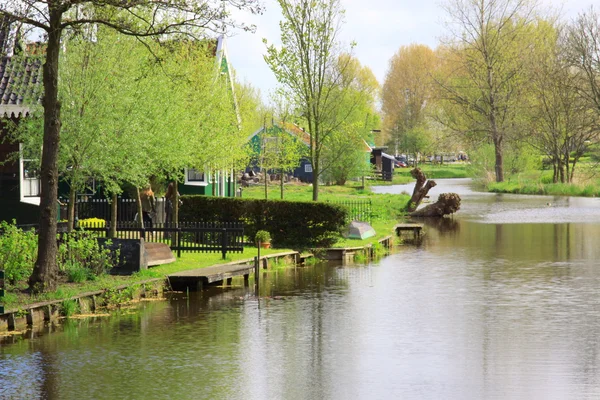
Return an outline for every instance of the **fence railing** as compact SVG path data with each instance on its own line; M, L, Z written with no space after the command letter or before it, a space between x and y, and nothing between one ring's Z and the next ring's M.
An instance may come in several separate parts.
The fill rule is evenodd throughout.
M167 244L180 257L182 251L189 252L221 252L224 259L227 252L244 252L244 225L240 222L208 223L200 222L178 223L154 223L150 226L141 228L137 222L122 221L117 223L117 239L137 239L141 238L149 242L159 242ZM88 231L96 232L100 237L107 237L110 230L110 221L105 226L91 225L82 228Z
M329 203L339 205L345 207L348 211L348 222L355 221L367 222L371 223L372 217L372 205L371 200L342 200L340 201L326 201Z

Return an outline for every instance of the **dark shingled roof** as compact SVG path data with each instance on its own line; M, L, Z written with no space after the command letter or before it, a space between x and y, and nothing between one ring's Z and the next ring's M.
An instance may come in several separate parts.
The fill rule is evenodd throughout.
M40 56L18 54L11 57L2 56L0 60L0 114L22 113L27 111L32 104L39 102L43 94L42 71L42 60Z

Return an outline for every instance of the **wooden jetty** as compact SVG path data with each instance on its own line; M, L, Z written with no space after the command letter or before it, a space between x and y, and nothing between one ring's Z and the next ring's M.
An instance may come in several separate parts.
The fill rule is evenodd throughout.
M421 232L423 227L424 226L420 224L408 223L402 223L404 224L399 224L395 225L394 229L397 235L397 236L401 236L403 231L404 232L412 232L413 234L413 238L416 240L420 238Z
M361 254L368 258L373 257L374 253L374 249L372 245L366 246L352 247L338 248L329 248L325 249L324 258L328 260L340 260L344 263L352 262L357 254ZM386 248L390 248L392 236L387 236L377 241Z
M238 276L243 276L245 284L248 284L249 275L255 271L255 260L252 258L244 260L236 261L204 268L179 272L169 275L168 279L172 289L176 291L184 291L188 290L193 291L202 290L205 286L212 285L222 285L225 281L227 285L231 285L233 277ZM290 251L261 256L258 265L264 269L268 268L268 263L272 261L276 262L280 259L286 259L296 264L301 263L306 257L299 254L298 252Z

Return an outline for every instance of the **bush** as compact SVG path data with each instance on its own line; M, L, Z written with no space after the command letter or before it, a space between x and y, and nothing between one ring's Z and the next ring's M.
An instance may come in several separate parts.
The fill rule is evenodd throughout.
M78 280L81 274L78 270L87 271L86 279L104 274L113 267L118 259L119 253L111 253L110 249L100 246L96 237L89 232L81 231L62 235L58 251L58 260L59 269L69 275L76 276Z
M31 274L33 270L37 255L37 236L33 230L24 231L15 225L15 221L11 224L12 223L0 222L0 264L5 272L5 277L8 283L13 285L28 278Z
M332 245L339 237L344 226L347 212L343 207L337 205L325 203L229 198L224 198L201 196L182 196L183 204L180 210L180 222L245 222L245 236L253 238L258 230L265 230L271 233L274 247L306 248L313 247L327 247Z
M271 241L271 237L269 232L264 230L260 230L256 232L255 237L254 239L256 243L260 242L262 243L266 243Z

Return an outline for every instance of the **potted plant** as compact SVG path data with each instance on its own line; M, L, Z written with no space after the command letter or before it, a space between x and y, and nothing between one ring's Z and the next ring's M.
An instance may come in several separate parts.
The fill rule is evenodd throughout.
M270 248L271 237L269 232L264 230L260 230L256 232L255 237L255 241L256 243L261 245L261 247L266 248Z

